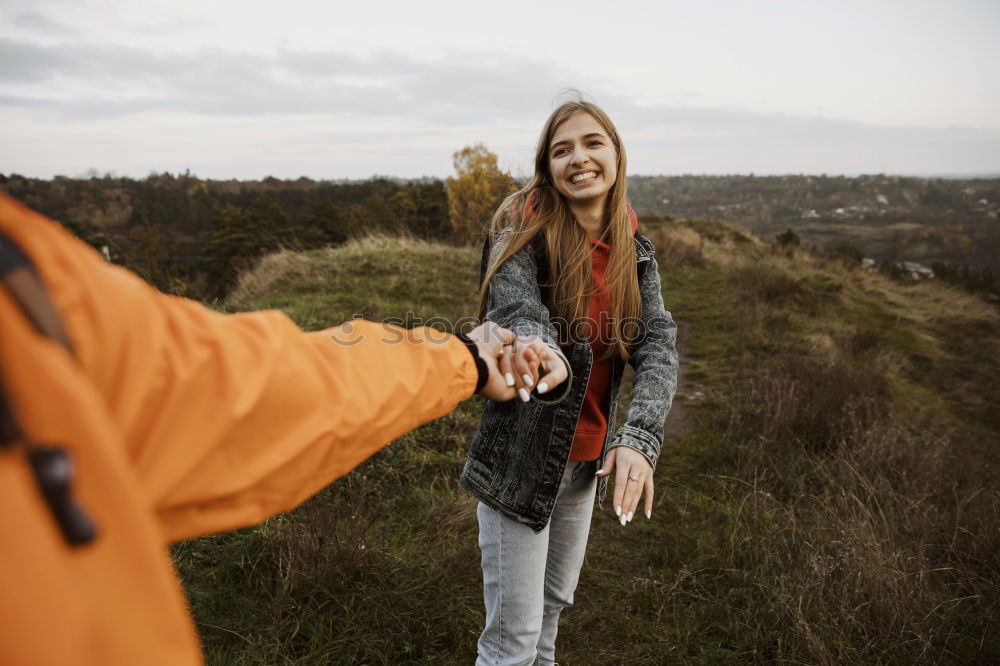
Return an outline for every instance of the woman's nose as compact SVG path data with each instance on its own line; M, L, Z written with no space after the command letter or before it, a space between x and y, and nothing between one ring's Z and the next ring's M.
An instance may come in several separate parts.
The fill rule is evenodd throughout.
M582 146L574 148L571 158L571 163L575 165L578 164L583 164L589 160L589 156L586 150Z

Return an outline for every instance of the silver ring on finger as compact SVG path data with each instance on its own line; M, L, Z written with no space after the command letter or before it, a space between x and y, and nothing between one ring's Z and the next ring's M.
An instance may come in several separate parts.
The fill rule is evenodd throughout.
M628 481L634 482L638 482L640 478L636 477L629 476L628 479Z

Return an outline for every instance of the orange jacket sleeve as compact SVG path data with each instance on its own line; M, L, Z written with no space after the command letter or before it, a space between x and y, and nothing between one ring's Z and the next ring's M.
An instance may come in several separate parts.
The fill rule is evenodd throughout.
M194 301L163 295L129 272L111 264L55 224L0 195L0 218L5 232L33 259L68 329L79 364L120 428L126 458L170 541L251 524L297 505L396 437L447 412L474 392L477 375L472 357L458 338L429 329L406 330L359 320L317 333L302 333L285 315L275 311L230 315L217 314Z

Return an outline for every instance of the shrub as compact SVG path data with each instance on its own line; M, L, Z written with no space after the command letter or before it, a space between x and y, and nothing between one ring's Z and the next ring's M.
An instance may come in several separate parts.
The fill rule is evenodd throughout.
M781 246L785 247L789 246L793 246L797 247L801 245L801 239L796 233L789 228L784 232L775 237L776 242Z

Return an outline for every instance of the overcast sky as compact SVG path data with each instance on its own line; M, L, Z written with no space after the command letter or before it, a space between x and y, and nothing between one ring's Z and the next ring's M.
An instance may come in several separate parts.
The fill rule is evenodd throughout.
M1000 174L1000 0L841 0L594 2L506 1L311 2L172 0L0 0L0 172L43 177L81 174L89 170L141 177L153 171L185 171L212 178L362 178L377 174L409 177L449 175L453 151L483 141L515 175L529 171L536 137L561 88L580 88L609 112L626 142L630 174L727 173L795 173Z

